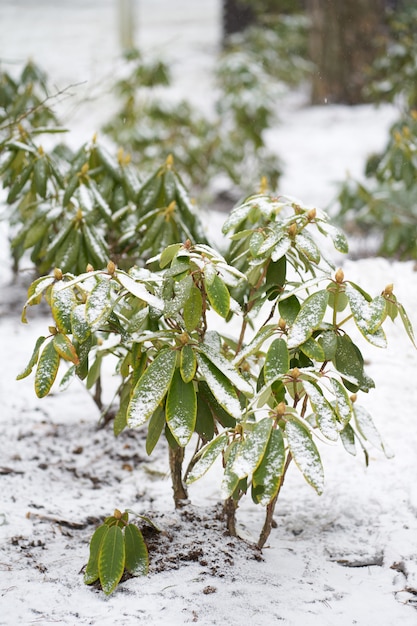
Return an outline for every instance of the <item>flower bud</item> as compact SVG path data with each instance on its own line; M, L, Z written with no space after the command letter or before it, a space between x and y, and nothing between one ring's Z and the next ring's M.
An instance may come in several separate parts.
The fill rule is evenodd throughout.
M282 417L285 413L286 409L286 405L285 402L282 401L277 405L276 410L276 415Z
M383 295L388 296L392 295L394 287L395 286L391 283L386 286L383 292Z
M93 266L89 263L88 263L86 267L86 272L93 272L94 270Z
M300 371L299 368L296 367L292 369L291 375L293 379L297 379L300 375Z
M107 265L107 272L111 275L115 274L116 266L114 262L110 260Z
M351 395L350 398L351 402L354 403L356 402L357 398L357 394L355 393Z
M307 217L309 221L313 221L315 219L317 212L315 208L313 208L309 210L307 214Z
M284 331L286 328L286 322L281 316L278 323L279 330Z
M288 234L291 236L289 237L294 237L297 233L297 225L296 223L292 223L289 227L288 230Z
M55 280L61 280L63 276L62 270L59 268L55 268L53 272Z
M114 517L118 520L120 520L122 518L122 514L120 510L116 509L114 511Z
M344 273L342 269L340 268L338 268L335 274L335 280L338 284L342 284L344 280Z

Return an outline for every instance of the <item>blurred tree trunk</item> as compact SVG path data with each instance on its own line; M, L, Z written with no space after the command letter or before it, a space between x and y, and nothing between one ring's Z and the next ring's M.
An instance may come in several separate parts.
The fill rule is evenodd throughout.
M223 45L227 45L227 40L230 35L244 30L255 22L255 12L251 4L244 0L223 0L222 7Z
M309 46L311 59L317 67L313 79L311 100L313 104L321 104L325 102L355 104L363 102L362 89L366 81L366 68L371 64L377 53L377 37L384 32L386 0L307 0L307 8L311 21L311 25Z

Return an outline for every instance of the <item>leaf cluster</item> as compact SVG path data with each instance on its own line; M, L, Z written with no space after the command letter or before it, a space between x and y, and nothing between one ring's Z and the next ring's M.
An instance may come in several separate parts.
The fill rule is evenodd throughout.
M135 524L129 522L129 514L127 510L122 514L117 508L112 516L107 517L102 525L97 528L90 541L90 553L84 576L84 583L89 585L99 581L102 589L106 595L110 595L116 588L126 570L132 576L142 576L147 574L149 561L147 547L141 532Z

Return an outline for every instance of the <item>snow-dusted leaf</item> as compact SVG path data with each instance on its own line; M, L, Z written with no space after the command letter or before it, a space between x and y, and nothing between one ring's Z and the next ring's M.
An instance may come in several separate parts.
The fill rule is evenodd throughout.
M106 595L110 595L117 586L123 574L125 565L125 546L123 534L121 528L117 525L112 525L104 535L101 543L98 563L99 577L102 589Z
M197 353L197 359L199 368L209 387L212 393L220 405L224 408L227 413L236 419L240 420L242 412L239 400L235 389L229 380L212 362L205 354Z
M276 325L272 325L263 326L258 332L252 340L245 346L242 349L235 357L232 362L236 365L240 363L245 359L254 354L260 350L264 342L272 336L276 331Z
M128 408L128 427L135 428L140 426L146 422L154 412L167 393L169 387L174 373L176 362L176 352L171 350L163 350L157 355L152 363L144 372L138 381L133 391L131 399Z
M221 433L220 435L208 443L202 449L199 453L198 461L196 463L193 467L187 478L187 484L190 484L201 478L213 464L219 455L224 449L228 441L227 433Z
M272 429L266 449L261 462L252 477L252 494L254 499L260 504L266 506L277 494L282 477L285 461L285 449L281 429Z
M329 297L329 293L325 290L321 290L309 296L302 305L292 326L290 327L288 335L288 349L297 347L304 343L312 334L315 329L319 327L324 317Z
M347 424L350 420L352 416L352 404L348 393L346 389L338 379L332 378L330 380L333 390L335 397L335 409L338 416L342 424Z
M188 332L192 332L196 328L200 322L202 313L203 304L202 295L200 289L194 285L191 289L189 296L187 300L184 305L183 312L183 316L185 327Z
M356 454L355 438L355 434L353 429L350 424L346 424L342 431L340 433L340 437L343 445L346 451L353 456L357 455Z
M309 234L305 232L299 232L295 237L295 242L297 247L308 259L314 263L318 263L320 260L320 252L316 244Z
M110 277L101 275L102 276L97 277L97 282L89 294L86 305L86 318L89 325L94 326L105 323L110 315L112 310L112 299L111 295L112 289Z
M266 383L270 383L275 380L281 377L288 372L290 359L287 344L285 340L281 338L278 338L273 341L270 346L267 353L264 366L264 378Z
M371 416L363 407L354 404L353 409L356 426L360 434L368 441L377 448L378 448L389 458L393 455L387 451L383 443L380 435L376 428Z
M135 576L145 575L148 573L149 563L148 551L142 534L135 524L129 523L124 529L125 555L125 566L129 573Z
M151 306L157 309L162 311L164 307L164 304L162 300L148 291L143 283L139 282L135 280L130 276L124 272L117 270L116 275L118 280L123 287L133 295L137 297Z
M71 317L72 311L78 303L72 288L68 288L65 283L60 282L54 284L51 290L51 299L50 301L51 311L57 327L59 331L67 334L71 333Z
M166 420L169 428L176 441L181 447L185 447L189 441L194 431L197 411L197 398L193 382L184 382L179 369L176 369L171 381L167 396L166 407Z
M312 337L311 337L300 346L300 350L309 358L322 363L325 359L325 354L322 346Z
M323 435L330 440L335 441L338 439L339 432L338 430L336 416L332 406L324 396L319 388L314 384L308 381L303 381L303 386L309 398L310 403L316 416L319 428Z
M148 455L150 455L158 442L166 423L165 413L161 405L159 405L156 410L151 417L148 426L146 442L146 451Z
M404 327L411 341L416 348L417 348L417 346L412 325L408 316L402 304L398 303L397 302L397 307Z
M309 484L316 490L318 494L322 493L324 486L324 475L323 468L318 450L312 439L309 431L299 422L295 420L288 420L286 426L285 430L291 454L296 464Z
M91 332L91 329L86 317L86 307L84 303L82 303L74 307L71 312L71 318L70 318L73 337L79 342L81 343L87 339Z
M253 389L249 382L242 376L233 363L221 355L218 349L216 350L215 345L211 344L208 340L215 335L206 334L206 342L199 345L199 351L203 353L222 373L225 376L229 379L238 390L249 396L253 396Z
M253 473L262 461L269 439L273 425L273 421L269 417L265 417L253 427L253 430L248 434L241 447L239 453L235 459L231 471L241 479Z
M374 332L370 332L371 316L371 311L370 304L361 292L352 284L346 283L346 294L348 298L351 310L356 324L361 333L369 342L377 347L385 348L387 344L385 334L381 328L377 326L377 328Z
M376 332L386 318L386 299L381 295L376 297L371 301L370 306L370 312L368 326L369 332L372 334Z
M272 251L271 256L271 261L276 262L283 257L287 253L291 246L291 239L287 236L283 236L277 243Z
M177 253L181 248L184 244L178 243L170 245L162 251L159 257L159 264L161 268L166 267L172 260Z
M52 341L51 341L44 347L37 364L37 368L35 378L35 389L36 395L40 398L45 397L49 392L56 378L59 367L60 359L59 355L56 350Z
M358 348L347 335L339 335L337 338L337 345L333 362L338 372L350 382L359 387L361 390L366 392L375 386L374 382L364 371L364 363L362 355Z
M164 300L164 312L166 316L172 316L184 306L188 300L194 287L193 279L191 275L186 275L185 277L173 283L174 297L169 300L167 299Z
M27 323L26 312L28 306L39 304L41 300L43 292L51 285L56 281L55 277L48 275L37 279L31 284L28 290L27 296L27 300L23 308L21 321L24 323Z
M333 244L336 250L344 254L347 254L349 249L348 242L345 235L338 229L335 226L324 221L319 221L321 222L317 222L318 229L323 233L330 236L333 242Z
M233 494L239 483L239 478L232 470L235 460L238 455L243 444L242 441L233 441L230 445L225 454L226 462L223 479L221 485L221 495L223 500L225 500Z
M252 209L253 208L251 204L247 203L233 209L230 215L223 225L222 229L222 233L227 234L230 230L234 229L242 223L247 217Z

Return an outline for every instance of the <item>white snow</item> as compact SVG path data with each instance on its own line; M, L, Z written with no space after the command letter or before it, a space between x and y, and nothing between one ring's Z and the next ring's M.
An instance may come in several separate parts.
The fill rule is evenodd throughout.
M83 624L128 626L138 623L177 626L187 623L268 626L281 623L287 626L413 625L417 624L417 475L416 380L417 354L398 321L388 326L386 351L367 344L362 347L369 374L377 387L360 400L373 417L385 443L396 456L390 460L374 449L367 469L359 449L356 457L346 454L341 445L320 445L325 475L324 494L319 498L294 466L289 469L276 510L276 524L260 561L246 543L234 541L223 534L224 525L216 519L216 505L220 499L221 469L215 467L189 488L194 521L173 510L165 447L158 445L152 458L146 456L143 431L126 431L115 441L110 428L97 429L98 413L83 385L75 383L62 395L57 391L41 401L35 397L32 378L17 382L15 378L29 360L36 338L47 331L49 319L29 308L29 327L20 323L20 308L26 299L22 283L28 283L27 273L13 279L8 251L6 223L0 223L1 302L0 333L0 423L0 625L31 624ZM0 7L0 58L13 68L30 56L46 68L58 90L74 84L57 107L74 131L71 141L77 145L91 137L115 105L103 96L105 81L119 66L115 0L2 0ZM287 165L280 192L298 197L308 205L326 207L334 195L334 184L348 173L359 177L367 154L385 145L387 128L396 116L392 107L301 106L299 93L276 106L281 122L267 137ZM140 0L137 4L137 43L173 62L178 92L207 108L208 72L219 43L220 0ZM96 525L117 507L152 516L163 531L167 555L172 554L171 569L160 572L151 554L150 575L125 581L109 599L98 590L85 586L80 571L88 560L88 541ZM390 282L417 329L417 275L412 264L373 259L343 261L344 278L357 282L374 297ZM240 531L254 541L263 523L263 510L248 499L237 512ZM104 393L109 401L117 384L108 372ZM225 215L212 215L211 226L220 225Z

